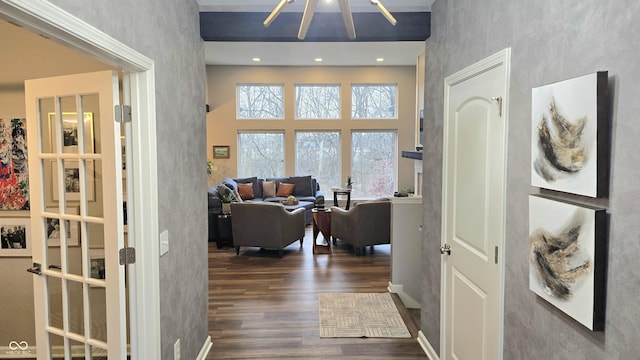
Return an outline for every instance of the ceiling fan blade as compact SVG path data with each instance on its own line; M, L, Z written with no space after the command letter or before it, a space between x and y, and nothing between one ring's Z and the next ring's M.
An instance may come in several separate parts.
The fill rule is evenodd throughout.
M263 23L264 26L267 27L271 24L280 13L285 5L293 2L296 0L281 0L280 2L265 20Z
M397 20L393 16L384 6L379 0L370 0L371 4L375 5L389 22L394 26L397 24Z
M340 9L349 39L354 40L356 37L355 28L351 11L349 0L339 0Z
M318 4L318 0L307 0L304 11L299 31L298 35L298 39L303 40L305 37L313 17Z

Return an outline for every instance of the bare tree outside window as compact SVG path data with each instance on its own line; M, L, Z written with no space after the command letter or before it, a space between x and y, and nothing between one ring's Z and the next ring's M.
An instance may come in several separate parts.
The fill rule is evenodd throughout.
M340 101L340 85L296 85L295 108L295 119L339 119L341 116Z
M245 84L237 84L237 119L284 119L284 85L267 85Z
M238 177L248 177L255 176L264 178L271 177L281 177L285 175L284 158L284 132L242 132L238 134Z
M352 85L352 106L351 117L354 119L392 119L397 118L397 97L396 84L376 84L374 85Z
M340 187L341 183L340 178L341 169L340 152L340 133L333 131L315 131L311 132L301 131L296 131L296 174L300 176L309 175L313 175L321 186L326 195L328 190L333 187Z
M372 197L389 196L393 194L395 190L397 178L397 135L395 131L354 131L352 134L352 145L351 176L354 183L353 188L352 196L361 197Z

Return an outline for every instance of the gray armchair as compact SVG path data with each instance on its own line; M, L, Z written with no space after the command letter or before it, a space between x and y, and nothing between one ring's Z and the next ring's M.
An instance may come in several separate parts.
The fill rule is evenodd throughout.
M236 254L239 254L240 246L251 246L278 250L280 258L282 257L284 248L299 239L301 247L302 246L305 230L305 208L299 208L289 212L280 203L260 202L256 203L250 202L244 202L240 203L231 203L232 225L233 242L236 249Z
M356 203L349 211L338 207L331 207L331 234L334 239L339 239L343 242L353 246L356 254L360 255L368 245L386 244L390 243L390 221L391 204L389 199L380 199L376 200Z

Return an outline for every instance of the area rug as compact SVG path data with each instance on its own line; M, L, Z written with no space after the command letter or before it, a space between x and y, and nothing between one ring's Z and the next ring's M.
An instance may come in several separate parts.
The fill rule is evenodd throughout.
M319 298L320 330L320 337L332 338L341 337L402 338L410 338L411 336L389 293L320 293Z

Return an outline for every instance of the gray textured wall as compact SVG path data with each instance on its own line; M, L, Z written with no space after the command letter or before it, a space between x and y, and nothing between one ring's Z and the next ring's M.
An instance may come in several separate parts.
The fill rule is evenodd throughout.
M422 320L422 330L435 348L439 349L440 256L437 250L440 241L442 156L443 80L447 76L506 47L512 47L512 61L509 111L506 264L504 343L504 359L637 359L640 352L640 273L636 264L640 253L640 207L636 206L640 195L640 153L636 148L640 133L638 118L640 111L640 69L638 62L640 51L640 24L637 20L640 4L634 0L603 1L509 0L437 0L432 8L432 36L427 41L425 112L427 122L424 165L425 229L425 275ZM530 136L531 88L593 72L608 69L611 98L611 182L609 200L580 199L588 203L607 206L610 217L606 312L606 327L604 332L592 333L533 294L528 288L528 194L539 191L530 186Z
M173 359L173 344L177 338L181 338L182 359L194 359L208 335L208 280L206 204L206 177L205 74L203 43L199 35L199 15L196 1L150 0L127 1L123 0L98 1L52 0L55 4L86 21L155 61L156 81L159 213L159 231L169 230L170 251L160 259L160 290L162 359Z

